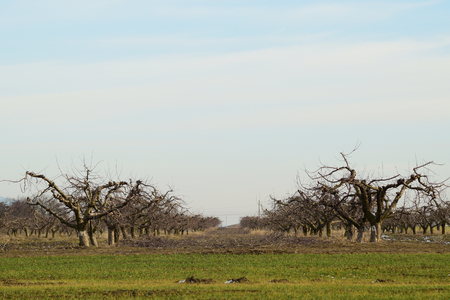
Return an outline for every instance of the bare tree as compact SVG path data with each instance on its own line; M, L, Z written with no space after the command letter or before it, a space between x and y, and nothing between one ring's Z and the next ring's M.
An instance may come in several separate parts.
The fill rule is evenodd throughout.
M139 180L135 181L107 181L94 172L94 169L84 164L82 170L77 170L75 175L67 174L61 174L62 183L57 183L44 175L27 171L24 178L21 180L27 187L35 187L37 191L34 197L29 197L28 202L32 205L39 206L67 226L75 229L78 233L80 246L89 246L88 231L89 227L92 226L92 221L97 220L125 206L130 202L141 195L142 191L148 186ZM69 213L63 213L54 209L50 204L57 202L64 206ZM47 202L41 201L43 195L48 195L49 199Z
M381 237L383 221L391 216L400 200L404 195L406 191L413 191L421 195L425 195L429 197L436 197L445 186L444 182L438 183L432 182L426 173L429 167L434 162L429 162L413 168L413 172L408 176L401 176L400 174L387 178L378 178L372 179L359 177L355 169L351 167L347 159L348 155L341 153L343 160L343 166L337 167L323 166L313 173L309 173L311 178L316 181L320 189L323 189L330 193L334 193L343 189L350 192L349 194L355 196L362 210L367 221L371 224L373 233L371 237L371 242L379 241Z
M140 195L134 199L126 206L114 211L103 219L108 228L108 244L111 245L118 242L119 238L119 231L124 239L128 238L128 231L132 239L136 238L136 228L141 232L145 229L148 236L151 227L156 225L157 221L162 218L166 218L169 214L171 220L182 213L181 199L171 194L172 190L162 193L152 186L147 186L147 189L141 191Z
M12 234L16 236L18 232L23 230L26 237L30 236L34 227L33 212L32 208L27 204L26 199L16 199L11 202L6 209L5 214L4 222L9 234Z
M252 230L254 230L263 229L265 226L267 221L265 217L253 216L245 216L240 219L240 226L243 228L248 228Z

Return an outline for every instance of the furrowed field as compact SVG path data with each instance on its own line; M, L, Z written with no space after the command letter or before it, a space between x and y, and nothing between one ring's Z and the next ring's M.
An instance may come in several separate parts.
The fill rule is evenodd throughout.
M3 250L0 254L0 299L32 298L53 299L102 299L106 298L189 299L380 299L450 299L450 247L445 236L435 236L433 242L422 242L420 236L390 236L388 242L355 244L339 238L319 238L307 237L286 239L279 237L278 242L268 246L257 242L268 236L263 234L238 234L232 232L226 235L200 234L187 237L171 237L170 239L185 239L185 246L179 247L166 246L160 239L158 247L150 247L143 242L137 245L125 243L114 247L82 248L64 238L47 241L36 238L19 238L9 241L2 241ZM199 241L197 246L188 243L189 239ZM232 279L241 282L225 283ZM231 246L219 246L226 243Z

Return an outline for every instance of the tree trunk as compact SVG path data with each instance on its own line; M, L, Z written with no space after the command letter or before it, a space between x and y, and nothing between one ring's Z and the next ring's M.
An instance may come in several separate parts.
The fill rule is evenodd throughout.
M94 233L90 234L89 233L89 238L92 245L92 246L97 247L98 247L98 243Z
M308 232L308 227L306 226L302 226L303 234L305 236L307 236Z
M120 233L118 228L114 228L114 242L117 243L119 242L120 238Z
M381 241L382 229L381 224L382 226L381 222L377 223L376 224L376 242L380 242Z
M371 226L371 236L370 240L371 244L373 242L377 242L377 227L375 226Z
M108 245L110 245L111 246L115 244L114 229L115 228L112 228L108 227Z
M354 231L355 227L350 223L346 228L346 232L347 240L351 241L352 240L354 235Z
M89 221L89 228L88 233L91 245L95 247L98 247L98 243L96 239L95 234L96 230L94 226L93 226L91 221Z
M127 239L128 238L126 230L127 229L123 226L121 226L120 229L122 233L123 239Z
M445 235L446 233L446 228L445 230L446 224L446 223L444 220L441 224L441 231L442 235Z
M326 233L327 237L331 237L332 235L332 231L331 222L327 222L326 225Z
M134 239L136 239L136 231L134 226L133 225L130 229L131 238Z
M364 225L362 225L358 228L358 232L356 241L357 243L361 243L362 242L364 238L365 230Z
M87 230L80 230L78 231L79 241L79 245L83 247L89 247L89 240Z

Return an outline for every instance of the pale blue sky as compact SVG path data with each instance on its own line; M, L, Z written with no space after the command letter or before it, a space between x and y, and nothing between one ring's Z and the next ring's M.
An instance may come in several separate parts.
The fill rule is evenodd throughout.
M440 179L450 176L450 120L450 1L354 1L195 1L4 1L0 1L0 92L1 118L0 179L17 179L27 170L57 175L56 159L64 170L84 156L100 161L102 169L119 167L123 176L146 177L163 189L170 185L184 198L193 211L220 216L227 224L237 223L239 216L257 213L257 198L266 203L270 195L281 197L296 190L296 176L303 168L314 169L321 162L335 164L340 151L350 151L359 140L362 144L352 159L360 169L376 172L405 172L417 162L432 160L446 165L435 169ZM15 197L20 195L20 187L0 182L0 196Z

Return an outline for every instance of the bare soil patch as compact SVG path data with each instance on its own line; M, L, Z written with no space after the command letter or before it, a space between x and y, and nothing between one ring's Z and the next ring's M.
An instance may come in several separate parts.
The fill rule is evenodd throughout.
M201 253L206 254L255 254L278 253L342 254L355 253L450 253L450 235L431 235L427 236L419 235L385 234L383 240L377 243L357 243L348 241L340 234L332 237L300 236L269 232L252 232L248 230L229 228L209 230L205 232L179 236L143 236L134 240L130 239L124 240L113 246L107 246L106 237L99 236L99 247L78 247L76 237L58 237L54 239L40 238L35 236L27 237L16 237L0 236L0 257L41 256L91 255L116 255L149 254Z

